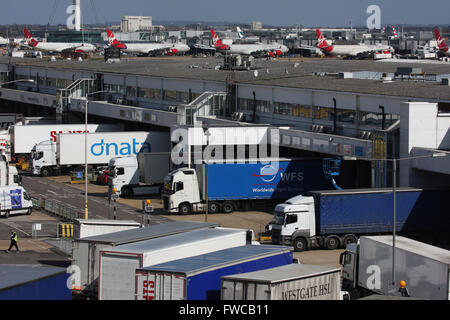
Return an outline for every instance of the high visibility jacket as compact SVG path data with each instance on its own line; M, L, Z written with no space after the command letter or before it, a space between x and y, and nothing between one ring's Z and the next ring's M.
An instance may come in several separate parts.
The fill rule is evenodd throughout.
M13 240L17 242L17 233L15 232L13 232L11 236L11 240Z

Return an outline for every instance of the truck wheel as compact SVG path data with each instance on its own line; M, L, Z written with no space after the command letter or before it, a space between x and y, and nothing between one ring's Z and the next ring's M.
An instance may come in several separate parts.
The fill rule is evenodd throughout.
M330 250L334 250L340 247L340 240L337 236L333 235L329 236L325 239L325 245L326 249Z
M26 214L29 215L31 215L32 211L32 207L29 207Z
M344 236L342 240L342 244L344 249L346 248L348 244L357 243L358 239L355 235L352 234L348 234Z
M6 211L4 217L5 219L9 218L10 214L10 212L8 211Z
M122 187L121 194L123 197L127 197L131 196L132 192L130 188L126 187L124 187L123 189Z
M232 202L226 201L228 202L224 202L222 206L222 210L223 212L228 214L233 212L234 210L234 206Z
M50 174L50 170L47 168L42 168L41 171L41 176L44 177L48 177Z
M191 213L191 208L190 204L186 203L183 203L179 205L179 213L183 215L187 215Z
M303 238L295 238L293 242L294 251L298 252L302 252L306 250L307 250L307 241Z
M218 203L214 202L209 202L208 207L208 211L209 213L214 214L218 213L220 208Z

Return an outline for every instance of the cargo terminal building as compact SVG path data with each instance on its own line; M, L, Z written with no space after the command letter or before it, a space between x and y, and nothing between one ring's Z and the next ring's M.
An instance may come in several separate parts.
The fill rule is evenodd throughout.
M0 58L0 82L9 82L0 88L0 104L3 112L19 112L29 116L50 115L63 122L71 121L84 122L84 107L87 94L89 122L123 122L128 130L173 130L180 127L191 127L203 123L211 127L222 127L279 129L277 140L280 145L280 157L339 157L343 160L341 175L335 179L345 188L388 187L392 184L392 159L397 159L397 176L400 186L431 187L449 186L450 182L450 86L450 64L437 63L382 62L355 60L323 59L292 62L287 59L271 61L259 59L252 70L237 71L223 70L223 60L215 58L177 59L123 59L115 64L102 61L48 61L33 59L18 59ZM206 138L200 141L193 141L188 151L197 144L206 145Z

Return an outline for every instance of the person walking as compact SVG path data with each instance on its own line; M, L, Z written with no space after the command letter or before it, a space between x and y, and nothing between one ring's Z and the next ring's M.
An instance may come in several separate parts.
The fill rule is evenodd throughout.
M17 243L17 233L13 230L11 230L10 242L10 246L9 246L8 250L5 251L10 252L13 246L15 247L17 252L19 251L19 249Z

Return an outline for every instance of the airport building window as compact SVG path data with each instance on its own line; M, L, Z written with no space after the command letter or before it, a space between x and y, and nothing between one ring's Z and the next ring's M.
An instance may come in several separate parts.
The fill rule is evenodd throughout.
M126 91L126 87L122 85L106 84L104 86L105 91L110 91L112 95L113 94L118 94L125 95Z
M171 101L176 102L177 100L177 91L171 90L164 90L163 93L163 100L167 101Z
M138 88L137 92L137 96L140 98L152 99L159 100L161 99L161 91L160 89L150 88Z
M0 75L0 80L3 84L3 82L7 82L9 80L8 73L9 72L1 72Z
M297 104L274 102L274 114L286 115L290 115L298 117L307 118L307 119L311 118L311 107Z
M238 99L239 110L253 111L254 109L254 103L253 99L245 99L242 98ZM258 100L256 100L256 111L258 112L262 112L269 113L270 111L270 105L271 105L270 101Z
M358 114L358 118L360 125L367 126L379 127L380 129L382 126L382 120L383 118L382 113L367 112L361 111ZM400 119L400 116L396 114L392 114L386 113L385 116L385 125L386 127L391 125L396 121Z
M126 92L126 96L129 97L134 97L138 96L136 94L136 87L133 87L127 86Z

